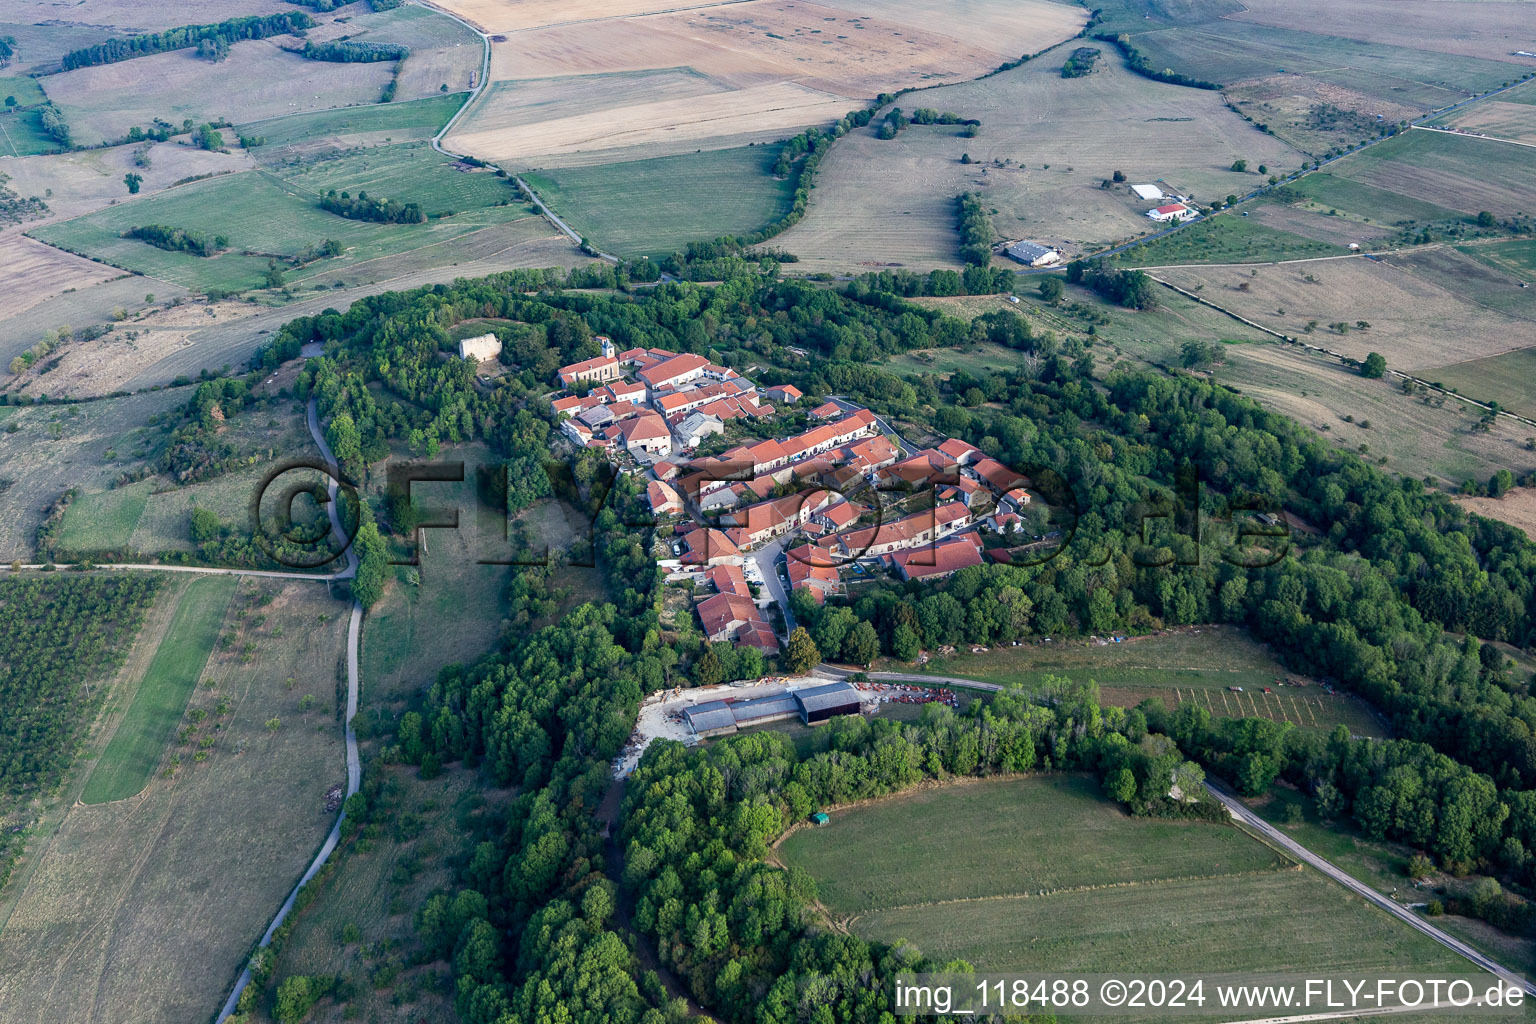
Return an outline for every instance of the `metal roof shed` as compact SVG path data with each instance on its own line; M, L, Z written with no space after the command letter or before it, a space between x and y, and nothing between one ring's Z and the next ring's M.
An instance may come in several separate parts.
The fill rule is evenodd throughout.
M715 700L684 709L683 716L695 734L702 737L731 733L736 731L736 720L730 706L723 701Z
M794 691L793 695L799 707L802 720L806 725L825 721L837 715L856 714L860 709L859 691L848 682L836 682Z

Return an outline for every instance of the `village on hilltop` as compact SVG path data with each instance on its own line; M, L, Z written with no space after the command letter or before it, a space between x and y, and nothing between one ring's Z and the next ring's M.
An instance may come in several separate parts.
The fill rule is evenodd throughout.
M578 446L603 451L620 472L642 474L662 545L658 560L671 582L691 582L705 592L694 606L707 638L775 653L794 625L787 593L801 589L818 602L890 572L903 581L933 581L990 558L1007 562L1009 548L1030 539L1028 479L966 442L951 438L921 451L905 441L872 411L834 397L800 414L806 396L791 384L761 387L740 373L695 354L650 347L617 351L610 338L597 336L602 354L558 369L559 390L551 400L565 437ZM764 424L785 422L784 436L762 436ZM754 435L731 428L752 422Z

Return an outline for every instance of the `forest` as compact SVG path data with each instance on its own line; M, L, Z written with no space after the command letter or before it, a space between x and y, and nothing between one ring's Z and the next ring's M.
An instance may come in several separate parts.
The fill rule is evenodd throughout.
M312 27L316 24L310 16L301 11L276 14L233 18L214 24L180 26L159 32L109 39L104 42L66 52L61 59L62 70L67 71L85 67L114 63L142 56L199 46L205 40L215 41L226 47L235 42L292 34Z
M26 836L31 800L49 794L61 782L105 697L110 677L122 664L161 581L149 574L123 574L110 576L80 575L0 579L0 706L7 710L0 718L0 888L5 883Z
M757 363L760 383L794 382L809 396L844 393L917 431L966 439L1029 476L1063 520L1063 548L1036 563L968 568L940 585L881 583L820 609L799 606L816 656L912 655L915 645L1001 641L1037 633L1104 634L1219 621L1245 626L1296 668L1362 695L1390 720L1395 740L1313 739L1264 721L1213 722L1151 704L1130 713L1098 708L1090 693L1010 698L944 721L870 725L868 754L881 771L855 769L865 741L801 765L763 736L688 753L663 745L647 756L619 823L625 869L611 876L596 814L642 693L691 682L712 651L682 624L665 621L636 482L620 476L605 499L595 456L572 459L561 496L594 510L595 554L610 596L552 623L548 572L517 577L518 629L486 660L448 669L400 725L392 754L431 773L450 761L481 766L488 784L518 787L507 831L464 873L464 892L422 913L423 939L453 960L463 1020L531 1019L563 1000L574 1020L671 1020L684 1013L623 948L612 908L629 893L637 925L710 1010L770 1021L788 1012L776 978L795 977L852 1017L872 1011L855 989L826 979L886 970L896 952L805 929L801 885L754 860L756 848L812 803L932 774L1067 768L1099 772L1108 793L1137 813L1202 813L1159 804L1169 773L1210 771L1253 793L1284 777L1371 834L1411 841L1449 870L1490 870L1518 889L1536 884L1536 700L1489 641L1529 644L1535 636L1536 547L1515 529L1473 516L1418 481L1394 478L1224 386L1184 374L1097 373L1092 345L1039 333L1007 309L964 323L903 300L966 280L889 271L833 286L747 275L714 287L669 282L633 295L572 292L561 272L519 272L378 296L286 324L255 360L267 369L321 340L326 356L306 363L299 390L316 396L348 472L365 474L393 439L430 456L438 445L482 438L540 492L507 488L509 510L541 496L553 426L543 397L552 367L596 354L595 332L624 348L648 345L701 353L728 366ZM1016 367L901 378L878 365L893 353L987 341L1019 351ZM482 391L452 349L449 327L475 317L509 320L505 385ZM1293 532L1276 559L1241 535L1242 515L1270 509L1323 525L1316 535ZM740 749L766 761L725 772L714 762ZM698 772L680 793L652 780ZM1148 516L1176 526L1142 533ZM195 410L181 440L196 445Z

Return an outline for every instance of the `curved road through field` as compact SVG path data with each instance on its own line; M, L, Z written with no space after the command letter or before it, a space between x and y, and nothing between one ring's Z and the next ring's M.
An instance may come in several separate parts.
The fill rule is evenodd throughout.
M348 687L345 718L345 735L347 780L346 797L355 794L360 787L360 761L353 723L359 701L359 647L362 606L353 599L347 634L347 665ZM338 488L339 466L319 427L316 400L312 398L307 407L308 428L325 461L331 468L329 512L333 534L345 545L346 567L328 579L349 579L356 575L358 559L341 522ZM326 839L260 939L257 948L265 948L293 908L300 891L322 868L338 844L345 813L343 808ZM251 980L250 968L244 967L216 1020L222 1023L233 1013L243 992Z
M1431 924L1418 914L1377 891L1303 846L1253 812L1222 784L1206 781L1206 788L1228 811L1232 818L1270 844L1277 847L1420 932L1509 984L1519 987L1530 996L1536 996L1536 983L1525 980L1516 972L1480 952L1468 944ZM958 677L899 672L868 672L868 678L879 681L903 681L1001 693L1006 686ZM856 669L824 663L816 667L815 672L835 678L845 678L855 673Z

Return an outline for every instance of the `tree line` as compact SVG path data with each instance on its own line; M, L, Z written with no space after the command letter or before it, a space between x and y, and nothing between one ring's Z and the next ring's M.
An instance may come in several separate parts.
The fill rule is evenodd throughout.
M233 18L214 24L190 25L167 29L160 32L108 39L101 43L66 52L61 59L62 69L66 71L92 66L114 63L142 56L199 46L205 39L226 46L238 41L259 39L301 32L317 24L310 16L301 11L276 14Z
M350 40L335 40L322 43L307 42L301 50L297 51L302 57L312 60L343 63L366 63L404 60L410 53L409 47L403 44L370 42Z
M346 190L339 193L332 188L320 201L319 206L328 212L350 219L395 224L417 224L427 222L427 216L417 202L402 203L394 200L369 197L366 192L361 192L354 198Z

